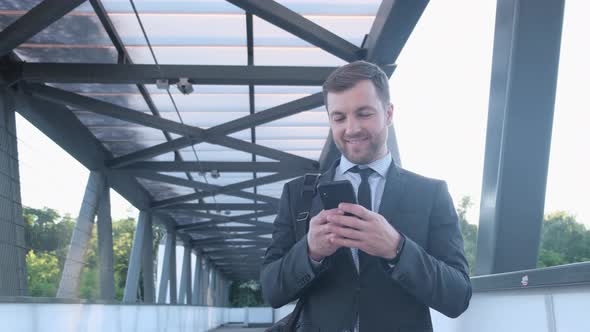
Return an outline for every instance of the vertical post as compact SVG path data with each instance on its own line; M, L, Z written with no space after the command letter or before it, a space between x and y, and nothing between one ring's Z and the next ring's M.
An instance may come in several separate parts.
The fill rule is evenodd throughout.
M93 226L98 207L100 196L103 191L103 187L105 182L101 174L94 171L90 173L84 196L75 227L73 231L60 282L56 297L61 298L79 298L79 285L81 272L84 264L84 256L87 250L92 231Z
M480 275L536 268L544 208L545 194L555 97L564 6L564 0L498 0L497 4L490 97L487 129L476 266L476 274Z
M170 304L177 304L177 296L178 292L177 283L176 260L176 231L172 225L168 226L167 231L170 235L170 240L172 241L170 255L169 274L170 278L169 279L170 283L169 286L170 290L169 292L170 300Z
M179 303L192 304L192 292L191 267L192 251L191 247L189 243L185 242L184 247L183 253L182 270L180 287L179 294Z
M169 304L177 304L176 271L176 234L174 229L172 226L168 225L167 229L163 263L160 281L158 299L158 303L166 303L166 295L169 294Z
M196 259L194 272L193 287L193 292L192 297L193 303L191 304L197 305L201 305L200 296L202 292L201 288L202 270L202 257L201 259L202 253L197 251L196 255Z
M210 287L209 288L210 280L210 275L209 264L206 260L205 262L204 269L203 298L203 303L206 307L210 305L209 297Z
M128 271L125 286L123 300L124 303L137 303L137 293L141 266L142 250L144 245L146 232L145 229L149 222L150 216L147 212L141 211L139 215L139 219L135 231L130 255Z
M99 201L97 220L98 246L100 265L100 298L103 300L114 300L115 296L115 286L113 260L113 242L112 225L110 201L110 189L106 177L103 176L104 183L102 187L103 189Z
M27 296L27 279L25 237L24 223L21 202L20 181L14 104L11 97L5 89L0 89L0 296Z
M147 214L147 217L145 218L144 239L142 247L142 267L143 285L144 303L155 303L154 267L154 253L153 226L152 218L151 214Z

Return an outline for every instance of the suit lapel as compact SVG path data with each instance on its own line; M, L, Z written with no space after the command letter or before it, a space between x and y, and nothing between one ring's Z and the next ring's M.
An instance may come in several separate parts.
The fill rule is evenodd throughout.
M397 229L397 222L400 222L394 218L399 207L399 204L405 190L405 178L393 161L388 170L387 177L378 212L381 215L395 228ZM371 263L379 258L363 253L363 256L361 261L360 272L361 272L367 269ZM359 255L362 253L359 250Z
M393 217L398 207L400 200L403 195L405 188L405 178L396 165L392 162L389 168L387 175L387 179L385 185L378 212L380 214L383 216L391 223L388 217Z

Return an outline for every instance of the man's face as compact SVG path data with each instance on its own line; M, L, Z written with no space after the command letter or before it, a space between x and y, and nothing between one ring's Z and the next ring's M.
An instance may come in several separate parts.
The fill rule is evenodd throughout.
M386 143L388 131L388 126L392 119L393 105L383 105L372 82L368 80L358 82L353 88L340 92L328 92L327 99L328 115L334 141L341 152L347 159L356 164L367 164L382 157L387 154L387 147Z

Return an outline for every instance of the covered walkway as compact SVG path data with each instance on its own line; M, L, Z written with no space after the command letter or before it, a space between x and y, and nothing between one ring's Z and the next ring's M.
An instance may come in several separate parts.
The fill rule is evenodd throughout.
M228 324L270 324L290 312L292 308L230 308L229 293L231 282L257 280L265 250L269 244L283 183L308 172L322 172L339 155L328 126L320 84L339 65L361 59L378 64L390 76L394 75L396 61L430 1L426 0L272 0L184 1L148 0L0 0L0 321L2 330L27 332L194 331L262 331ZM586 311L590 298L590 262L537 269L551 138L565 0L497 0L497 4L476 261L473 299L469 310L455 321L432 311L436 332L509 331L588 332L590 325ZM90 171L55 298L28 298L25 234L15 119L17 112ZM110 188L115 190L140 211L133 237L122 299L115 294ZM84 261L94 225L98 234L100 300L92 303L79 300ZM403 163L392 124L388 144L396 163ZM165 239L157 258L153 244L155 225L165 229Z

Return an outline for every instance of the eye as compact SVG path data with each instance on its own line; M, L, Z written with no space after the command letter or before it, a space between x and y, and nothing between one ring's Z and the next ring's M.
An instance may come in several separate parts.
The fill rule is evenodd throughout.
M333 122L340 122L344 120L344 117L339 115L335 115L337 116L333 116L332 119Z

